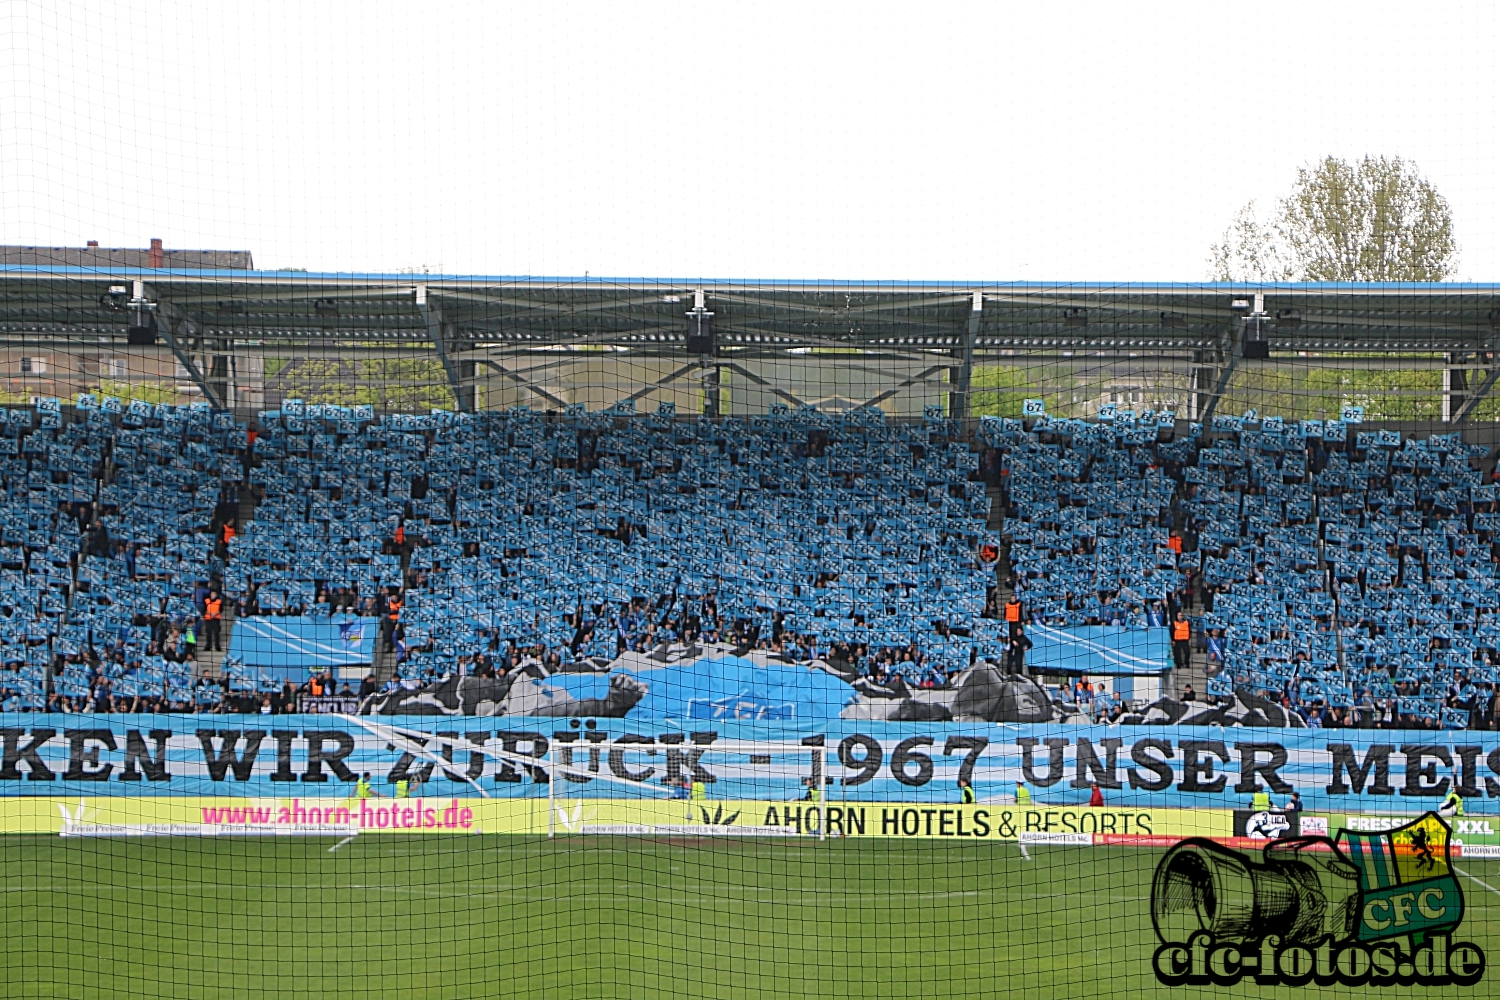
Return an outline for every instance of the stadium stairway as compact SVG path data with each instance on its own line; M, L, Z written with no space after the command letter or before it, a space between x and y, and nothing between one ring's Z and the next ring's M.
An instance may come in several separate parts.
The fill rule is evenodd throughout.
M235 621L235 609L231 601L225 601L225 608L220 651L212 651L201 647L196 655L198 674L217 680L222 676L222 666L232 637ZM200 647L203 640L200 635Z
M224 617L220 651L200 650L197 656L197 668L200 675L215 679L222 677L222 665L230 645L236 619L236 604L231 598L224 601ZM241 530L250 522L254 520L258 501L254 491L247 489L239 491L237 517L237 521Z
M371 669L377 683L381 684L395 676L398 666L395 651L386 651L377 618L377 630ZM403 579L407 579L407 575L411 567L411 555L409 550L401 555L401 568Z
M250 489L240 489L239 494L239 504L237 513L238 521L242 525L254 520L256 511L259 501L254 491Z
M986 485L986 494L991 502L990 511L986 524L987 529L996 532L1003 531L1006 510L1003 502L1005 498L1004 492L999 486Z
M375 645L375 652L373 666L373 671L376 681L382 684L396 673L396 653L385 651L383 639L377 634ZM357 683L352 686L358 687Z
M1191 685L1197 698L1202 699L1207 689L1207 653L1201 638L1195 639L1190 665L1186 673L1173 669L1163 687L1162 695L1180 699L1186 686ZM990 514L986 524L987 529L998 533L1003 531L1006 514L1006 498L1003 490L999 487L991 485L985 490L991 502ZM1000 603L1005 603L1014 595L1006 572L997 572L997 581ZM1006 545L1001 562L1002 567L1007 562L1010 547Z
M224 628L220 651L202 650L198 655L198 670L201 675L215 680L222 676L223 663L234 630L236 611L234 602L226 600ZM383 682L395 674L397 665L394 652L386 652L378 637L372 670L378 681ZM255 519L261 497L258 491L246 488L239 494L238 520L241 530ZM350 678L351 686L358 687L359 678Z
M1202 639L1194 641L1189 668L1184 674L1174 668L1171 672L1171 683L1163 692L1164 695L1179 699L1190 683L1198 700L1203 698L1207 689L1207 655L1205 650L1198 648Z

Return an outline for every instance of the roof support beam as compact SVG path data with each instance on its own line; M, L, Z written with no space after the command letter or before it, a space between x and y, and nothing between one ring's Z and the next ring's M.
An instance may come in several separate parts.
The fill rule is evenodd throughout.
M232 355L225 353L216 353L208 356L208 368L205 375L218 397L225 401L225 406L232 409L232 402L235 398L234 368Z
M859 326L848 317L829 317L818 320L771 316L730 316L720 317L724 321L715 326L747 333L763 333L786 338L820 337L832 344L857 345L880 335L874 334L864 335L864 339L852 339L851 326ZM953 311L943 316L921 317L906 316L874 318L900 324L901 335L913 337L951 335L955 318L961 318L962 314Z
M315 300L369 300L400 299L409 297L412 291L411 285L405 287L388 287L280 290L265 294L251 294L244 289L193 294L179 294L174 296L174 301L183 305L197 306L204 305L215 308L222 302L234 302L247 311L251 305L267 303L274 304Z
M695 361L681 367L639 390L623 398L623 400L632 403L673 382L700 369L699 363Z
M1217 382L1206 403L1201 406L1198 421L1206 426L1210 423L1217 406L1231 379L1239 361L1239 355L1237 349L1231 355L1220 372Z
M928 381L935 376L948 370L946 365L938 365L929 367L916 375L907 378L894 387L881 393L861 404L863 407L874 406L894 396L904 389L917 384Z
M702 416L711 419L720 417L722 376L721 368L713 354L705 354L699 359L701 385L703 394L703 403Z
M1240 361L1242 349L1239 323L1232 323L1228 330L1221 335L1221 356L1224 360L1215 385L1206 402L1199 402L1196 420L1208 428L1218 404L1227 388Z
M868 305L840 307L831 303L810 302L787 299L771 299L749 294L713 290L711 294L716 300L769 309L775 312L793 312L811 315L836 323L848 317L866 315L899 310L950 307L970 299L969 293L951 294L915 293L907 291L905 297Z
M156 313L160 321L159 328L180 365L184 368L214 410L223 410L227 408L227 401L206 378L184 346L180 333L186 337L201 336L201 325L191 316L169 301L156 298ZM138 283L138 297L149 297L150 289L142 283Z
M523 355L510 350L497 356L489 353L472 355L474 359L489 365L495 370L509 375L513 373L526 380L535 381L537 374L554 369L582 363L598 356L566 356L560 357L555 353ZM500 366L513 363L518 365L508 371ZM538 361L539 357L547 359Z
M1496 367L1491 368L1480 383L1471 392L1451 417L1451 422L1460 423L1469 419L1477 409L1479 405L1490 393L1500 375L1500 364Z
M557 407L565 407L567 404L565 400L519 374L493 360L486 358L478 361L519 386L528 390Z
M532 311L525 315L547 314L563 317L603 312L622 311L647 306L659 306L673 297L680 297L691 293L681 289L665 288L660 293L619 299L608 299L571 304L565 302L518 298L501 293L493 294L472 290L464 291L446 288L430 289L430 293L447 298L499 307L503 306Z
M1442 379L1442 417L1445 422L1452 422L1455 413L1462 409L1468 393L1468 371L1463 368L1448 367L1444 369ZM1459 366L1468 355L1460 353L1450 353L1445 360Z
M721 367L741 376L770 391L775 395L792 405L800 407L806 405L803 400L791 393L780 388L769 381L737 363L723 363Z
M466 325L466 330L472 338L478 341L520 346L599 347L625 346L633 349L653 342L645 338L656 337L662 338L654 342L663 345L680 344L682 330L680 322L666 326L644 326L623 330L596 331L588 333L549 331L533 334L517 330L514 325L499 321L476 319Z
M962 420L969 416L975 339L980 330L983 305L983 294L976 291L973 295L972 306L960 346L953 349L953 354L961 362L950 370L949 416Z
M456 408L461 412L472 413L475 409L475 387L473 381L473 362L459 362L450 357L449 337L457 331L455 325L444 320L440 307L435 303L429 302L427 285L418 284L416 288L416 303L426 323L429 336L433 343L455 399ZM468 380L464 377L467 368Z

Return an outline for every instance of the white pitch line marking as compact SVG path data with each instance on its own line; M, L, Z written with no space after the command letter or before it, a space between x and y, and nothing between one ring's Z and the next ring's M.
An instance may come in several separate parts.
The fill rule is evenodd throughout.
M1467 872L1455 865L1454 870L1463 875L1494 894L1500 897L1500 890Z

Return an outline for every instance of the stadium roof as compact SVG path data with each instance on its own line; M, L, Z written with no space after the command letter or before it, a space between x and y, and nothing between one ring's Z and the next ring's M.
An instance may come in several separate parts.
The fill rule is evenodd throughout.
M906 354L969 348L976 358L1003 353L1146 352L1187 355L1228 350L1242 319L1259 304L1272 351L1438 353L1491 351L1500 332L1500 285L1475 283L1293 284L800 280L485 276L340 273L0 263L0 339L9 342L124 340L126 316L108 287L140 281L147 298L190 326L193 337L223 344L339 345L350 350L396 343L417 346L441 322L464 350L609 346L666 354L685 351L686 317L700 289L720 348L779 351L808 348L849 349Z
M238 252L163 251L157 242L150 251L115 252L86 248L88 266L69 264L75 251L10 248L30 263L8 262L0 250L0 346L19 350L116 351L128 343L127 324L148 308L160 348L172 352L213 405L228 405L227 387L204 376L208 356L336 357L437 355L461 408L472 408L479 367L522 385L530 384L502 362L538 351L629 351L633 357L677 358L685 363L667 382L694 368L807 353L918 361L928 367L917 379L948 371L954 413L965 414L974 364L1009 360L1153 358L1157 363L1214 368L1209 414L1238 366L1279 364L1276 353L1318 356L1321 364L1351 363L1479 368L1482 381L1464 399L1455 419L1466 418L1500 376L1492 356L1500 333L1500 285L1475 283L1305 284L923 281L486 276L315 272L169 266L196 256L231 264ZM712 317L712 348L700 339L689 354L688 315L700 307ZM1269 361L1241 346L1259 338L1268 342Z

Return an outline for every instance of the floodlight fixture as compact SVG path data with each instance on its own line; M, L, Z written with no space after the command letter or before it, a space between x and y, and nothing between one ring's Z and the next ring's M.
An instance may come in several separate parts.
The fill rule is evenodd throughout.
M706 294L704 289L700 288L694 290L694 308L687 312L686 348L689 353L704 356L715 354L715 343L712 325L714 313L706 308Z
M699 307L686 313L687 320L686 343L687 351L692 354L703 355L714 354L715 342L712 324L715 313Z
M130 297L130 288L124 284L115 283L108 286L106 290L99 298L99 302L102 307L115 311L123 310L129 301Z
M156 304L142 298L135 298L130 300L128 307L127 336L127 343L132 346L155 346L157 337L158 325L156 314Z
M1263 313L1257 312L1243 318L1242 323L1241 356L1248 360L1263 360L1269 358L1269 346L1268 335L1271 319Z

